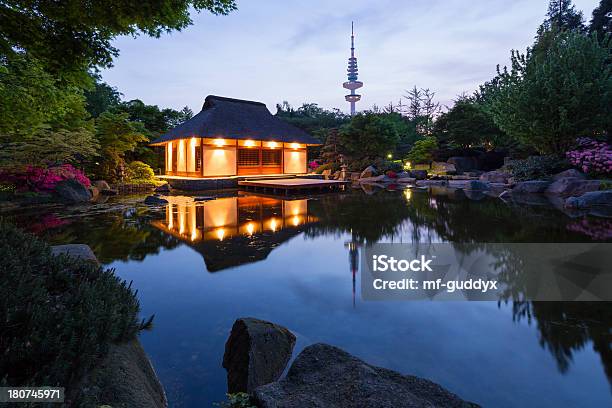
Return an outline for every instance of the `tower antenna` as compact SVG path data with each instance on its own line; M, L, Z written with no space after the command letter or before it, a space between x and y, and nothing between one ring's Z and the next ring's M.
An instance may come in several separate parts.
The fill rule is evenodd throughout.
M345 100L350 103L350 113L352 117L355 113L355 103L361 99L361 95L356 93L355 94L355 90L363 87L363 83L357 80L358 78L357 58L355 56L354 49L354 24L355 23L351 22L351 51L350 56L348 60L348 64L347 75L348 81L343 83L343 88L350 90L350 94L345 95Z

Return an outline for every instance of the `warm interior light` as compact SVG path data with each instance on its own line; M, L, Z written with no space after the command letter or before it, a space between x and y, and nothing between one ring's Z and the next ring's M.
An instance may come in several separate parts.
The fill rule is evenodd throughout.
M292 143L291 146L291 148L296 149L300 148L299 147L299 144L297 143Z
M270 226L272 231L275 232L276 232L277 226L277 221L273 218L270 222Z
M246 140L245 142L245 146L247 147L251 147L255 146L255 142L252 140Z
M225 230L222 228L218 228L216 232L217 238L221 241L223 241L225 233Z
M214 140L214 144L218 147L221 147L225 145L225 143L224 139L219 138Z
M299 218L296 214L296 216L294 216L292 222L293 220L293 225L296 226L300 225L299 224Z
M411 168L411 162L406 162L404 166L405 171L406 170L410 170Z
M254 229L254 224L252 223L248 223L246 227L247 231L247 232L249 235L253 235Z
M271 148L276 148L278 146L277 142L269 142L268 146Z

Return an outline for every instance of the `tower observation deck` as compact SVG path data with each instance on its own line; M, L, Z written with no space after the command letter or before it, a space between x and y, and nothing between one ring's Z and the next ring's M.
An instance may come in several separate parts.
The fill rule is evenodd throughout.
M355 114L355 103L361 99L361 95L354 91L362 87L363 87L363 83L358 80L358 75L357 58L355 57L353 21L351 24L351 54L348 60L347 79L349 80L343 83L343 88L350 90L350 94L345 96L345 100L350 103L350 114L353 115Z

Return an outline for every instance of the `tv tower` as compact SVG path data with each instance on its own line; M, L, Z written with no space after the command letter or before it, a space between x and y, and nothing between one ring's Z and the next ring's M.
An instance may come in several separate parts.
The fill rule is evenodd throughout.
M355 114L355 103L361 99L361 95L355 93L355 90L362 87L363 83L357 80L358 76L357 59L354 53L354 39L353 22L351 22L351 55L348 61L348 66L347 73L348 81L343 83L343 87L351 91L348 95L345 96L345 100L350 103L350 112L351 116Z

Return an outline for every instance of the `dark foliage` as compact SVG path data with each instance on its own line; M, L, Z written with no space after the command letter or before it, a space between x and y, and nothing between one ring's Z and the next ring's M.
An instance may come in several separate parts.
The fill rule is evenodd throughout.
M129 340L135 336L139 327L137 317L139 306L135 293L126 283L115 276L112 270L104 270L94 263L65 256L53 257L47 244L7 223L0 220L0 273L3 277L0 288L0 372L3 376L0 380L1 385L21 386L60 385L69 389L106 353L109 343Z
M507 164L507 167L516 181L533 180L550 178L552 175L571 168L571 166L568 161L553 155L546 156L532 156L522 160L514 160Z

